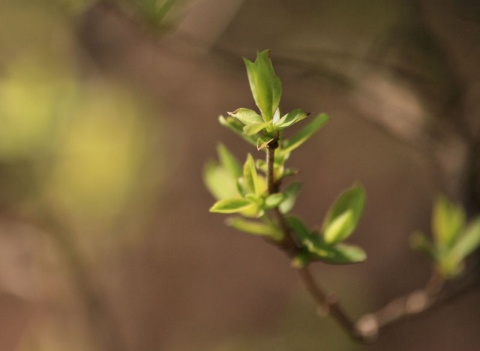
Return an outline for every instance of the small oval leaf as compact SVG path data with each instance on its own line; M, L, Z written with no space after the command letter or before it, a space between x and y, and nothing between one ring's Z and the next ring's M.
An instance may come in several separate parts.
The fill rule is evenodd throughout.
M235 218L231 218L227 220L227 225L236 229L250 234L264 236L268 237L273 240L278 241L283 240L283 234L281 230L272 223L263 223L255 221L247 220L237 217Z
M341 193L329 210L324 221L322 228L322 230L325 236L328 230L328 237L325 237L325 241L330 244L334 244L339 241L346 239L354 230L358 224L362 214L365 202L365 192L363 188L360 184L356 184L342 193Z
M221 213L235 213L240 212L253 205L249 200L240 198L238 199L225 199L217 201L210 209L210 212Z

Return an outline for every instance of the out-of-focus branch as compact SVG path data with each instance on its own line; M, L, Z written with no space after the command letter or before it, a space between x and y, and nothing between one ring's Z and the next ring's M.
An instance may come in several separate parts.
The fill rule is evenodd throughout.
M75 287L84 303L90 324L90 330L95 341L104 351L127 351L119 325L103 297L94 286L93 277L86 265L85 260L76 244L71 232L45 205L40 211L35 221L37 225L45 230L52 238L66 262L68 270L75 285Z

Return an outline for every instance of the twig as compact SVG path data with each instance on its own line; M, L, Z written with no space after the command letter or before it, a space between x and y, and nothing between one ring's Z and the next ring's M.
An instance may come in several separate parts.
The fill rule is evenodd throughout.
M313 277L308 264L298 269L299 276L303 284L318 306L319 311L332 317L347 333L353 340L363 343L374 341L379 335L380 331L406 319L426 313L451 301L480 284L480 277L475 276L476 268L470 267L469 274L448 283L438 274L434 273L424 289L416 290L405 296L394 299L385 306L377 311L366 314L355 322L342 307L338 299L333 295L327 294L320 285ZM272 209L285 238L279 243L273 243L279 247L292 259L306 250L293 233L288 224L285 215L277 208ZM274 171L275 151L278 147L278 136L267 145L266 155L268 192L271 194L279 192L280 182L276 181Z
M363 336L359 333L353 320L347 314L341 306L338 300L332 295L328 295L314 279L308 265L298 269L298 273L301 280L310 294L316 302L320 311L331 316L354 340L363 341ZM303 245L299 243L289 227L283 213L277 208L274 209L274 213L284 234L284 239L279 246L290 258L294 258L304 250ZM275 151L278 146L278 136L268 144L266 157L268 190L269 194L277 193L279 190L279 182L275 181L274 166Z
M450 282L445 281L440 277L434 274L428 285L422 290L417 290L405 296L393 300L385 306L377 311L367 314L360 318L356 324L356 329L360 331L364 339L369 340L374 340L379 336L380 330L383 330L407 319L422 315L432 311L453 301L462 295L473 290L480 284L480 280L476 275L476 269L469 269L471 270L462 277Z
M310 294L316 302L319 308L319 312L322 312L331 316L353 339L362 342L367 341L362 333L360 333L355 323L347 314L341 306L338 299L333 295L327 295L320 286L314 279L308 266L306 266L299 269L298 270L299 275L303 283Z

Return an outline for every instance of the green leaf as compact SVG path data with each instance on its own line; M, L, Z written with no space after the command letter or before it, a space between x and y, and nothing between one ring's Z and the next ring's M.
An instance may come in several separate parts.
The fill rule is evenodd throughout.
M325 242L329 244L334 244L343 240L351 234L355 228L354 218L352 209L344 212L338 216L332 219L331 223L325 228L324 235Z
M217 201L210 209L210 212L221 213L237 213L242 211L253 205L248 199L236 198L232 199L225 199Z
M306 240L312 236L312 234L308 228L301 219L298 218L293 216L289 216L288 218L287 216L287 222L289 226L295 233L302 243L305 239Z
M242 169L241 165L234 155L222 144L219 144L217 148L217 152L220 160L220 162L223 166L231 175L234 179L241 176L242 174Z
M227 225L236 229L250 234L264 236L268 237L276 241L279 241L283 239L283 234L281 230L277 226L272 223L263 223L255 221L250 221L238 217L234 218L227 219Z
M245 196L251 203L252 203L258 206L263 206L264 204L264 200L261 196L251 193L250 193Z
M265 209L271 209L277 207L285 200L286 196L282 193L276 193L268 196L265 200Z
M320 114L311 122L290 139L286 140L281 151L284 154L290 153L292 151L297 148L310 138L313 134L321 128L329 119L328 115L324 114Z
M265 122L271 121L275 111L278 107L282 92L282 87L280 79L275 74L272 63L270 59L269 50L265 50L257 54L255 62L252 62L245 58L243 59L246 66L248 78L253 97L257 106L261 112Z
M279 208L281 212L285 214L287 213L293 208L296 201L298 195L301 189L302 185L300 182L294 182L289 185L284 189L283 193L285 194L286 198L280 205Z
M260 191L258 176L255 165L255 162L251 154L248 154L247 159L244 165L243 172L244 178L250 192L254 194L259 195L259 189Z
M433 246L431 242L427 239L426 235L419 231L416 231L411 235L410 240L410 244L413 249L421 252L425 254L431 258L432 260L436 260L437 255Z
M355 185L341 194L331 207L324 221L322 228L324 239L327 244L332 245L345 239L353 233L361 217L365 202L365 192L363 188L360 184L355 184Z
M434 205L432 220L432 226L433 232L436 242L439 247L446 248L452 247L456 241L461 230L463 229L465 221L465 213L461 207L450 202L443 196L439 196Z
M269 122L265 122L263 123L259 123L247 125L243 128L243 132L248 136L251 136L259 132L263 129L267 127L272 123Z
M206 186L215 199L220 200L218 199L233 198L239 195L236 186L236 181L229 170L212 161L207 163L204 169L203 175L203 179Z
M344 244L338 244L333 247L329 249L329 263L340 264L350 264L362 262L366 260L367 256L364 250L357 246Z
M225 118L224 116L219 116L219 123L223 126L230 130L237 135L249 143L255 146L257 145L257 136L251 136L245 135L243 131L244 125L238 120L236 118L230 117Z
M361 262L366 259L366 254L362 249L356 246L343 244L339 244L332 246L325 244L318 236L312 236L302 242L313 256L314 255L315 259L326 263L335 264L349 264Z
M304 111L300 109L296 109L281 117L275 125L282 129L290 126L306 118L307 118L308 114Z
M457 242L450 250L450 254L455 256L460 261L466 258L474 251L480 246L480 218L478 218L471 223L470 223L461 235Z
M229 115L235 118L236 118L245 125L248 125L262 123L264 122L261 116L259 115L254 111L250 109L244 108L240 108L232 112L228 112Z

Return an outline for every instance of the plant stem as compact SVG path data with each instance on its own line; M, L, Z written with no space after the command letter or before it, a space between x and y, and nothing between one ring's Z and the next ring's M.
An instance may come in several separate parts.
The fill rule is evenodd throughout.
M340 305L337 299L332 295L328 295L314 279L308 265L298 269L299 277L309 293L316 302L319 308L325 313L329 315L353 338L357 340L362 340L362 336L358 331L354 322L346 313ZM303 245L296 239L288 225L284 214L277 207L273 210L281 228L284 234L284 239L280 244L281 249L292 259L303 251ZM278 138L276 138L268 144L266 157L268 190L269 194L278 193L280 184L275 180L274 169L274 165L275 151L278 146Z
M364 340L374 341L379 335L380 331L392 326L404 320L425 314L454 300L464 294L471 291L480 284L477 270L472 269L466 275L453 281L446 281L441 277L434 273L432 277L424 289L417 290L404 296L394 299L388 303L382 308L374 312L366 314L359 319L356 324L356 328L361 334Z
M268 145L266 155L267 170L268 192L269 194L273 194L279 192L279 184L275 181L274 168L275 155L275 151L278 147L278 139L274 138Z
M337 298L333 295L327 295L320 286L314 279L308 266L298 269L298 273L303 283L323 313L331 316L353 339L360 341L366 341L357 328L354 322L347 314L341 306Z
M326 293L313 277L309 265L301 267L297 271L303 284L318 306L319 310L333 318L347 333L353 340L364 343L374 341L382 330L408 318L426 313L448 302L480 285L480 279L478 275L478 269L472 269L462 278L448 283L435 272L424 289L417 290L405 296L394 299L382 308L374 312L366 314L356 321L349 317L337 299L332 295ZM282 250L290 258L294 258L306 250L293 233L288 224L285 216L277 207L272 210L281 229L284 234L284 239L280 242L271 242ZM278 147L278 137L268 143L266 157L268 190L269 194L279 193L280 182L275 180L274 167L275 151Z

